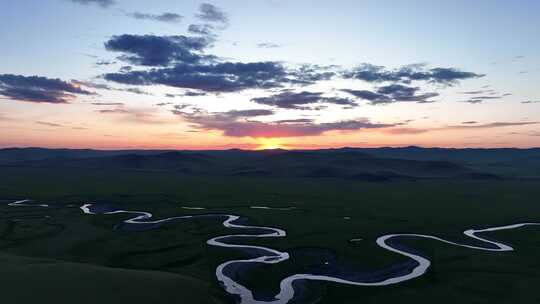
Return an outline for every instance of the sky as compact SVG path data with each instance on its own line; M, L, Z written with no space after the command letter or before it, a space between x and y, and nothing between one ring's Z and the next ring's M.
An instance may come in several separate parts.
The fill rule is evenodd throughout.
M309 149L347 147L414 146L434 147L540 147L540 71L540 2L533 0L504 1L500 0L319 1L253 0L248 1L106 0L20 0L1 2L0 14L0 147L33 147L117 149L263 149L268 148Z

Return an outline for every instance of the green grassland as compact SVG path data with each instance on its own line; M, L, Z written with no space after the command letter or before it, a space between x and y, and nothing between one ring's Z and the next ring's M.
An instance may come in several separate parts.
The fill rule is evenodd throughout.
M292 258L276 265L256 266L242 275L241 282L265 296L278 293L280 279L290 274L301 273L322 265L330 259L340 267L360 272L373 271L407 260L401 256L381 249L375 243L376 237L388 233L407 232L431 234L458 241L467 241L462 234L462 230L530 221L540 221L540 182L507 180L436 180L398 181L377 183L335 178L294 178L190 176L169 172L64 168L34 168L2 167L0 184L0 199L29 198L52 204L51 208L6 206L8 201L0 204L0 261L3 272L1 289L6 303L34 303L45 298L49 303L235 303L215 281L215 266L230 259L246 257L246 253L232 249L209 247L204 241L213 236L241 232L224 228L218 219L190 219L166 224L156 230L137 232L112 231L114 226L128 215L84 215L78 207L85 202L109 202L123 209L151 211L157 218L204 212L235 214L249 218L249 224L278 227L287 230L287 238L241 239L241 243L262 245L289 252ZM331 283L307 282L301 285L307 290L300 303L535 303L540 302L540 294L533 287L540 285L540 228L529 227L485 235L512 245L517 251L500 253L481 252L422 239L403 240L405 244L420 251L432 261L433 265L425 276L402 284L386 287L354 287ZM292 210L249 209L255 205L297 208ZM184 210L180 206L203 206L210 210ZM347 242L352 238L363 238L360 242Z

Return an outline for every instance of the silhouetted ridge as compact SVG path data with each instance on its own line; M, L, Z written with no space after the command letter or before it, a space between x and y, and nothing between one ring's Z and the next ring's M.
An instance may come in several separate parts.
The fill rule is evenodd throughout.
M474 149L470 150L444 149L428 149L417 147L400 148L357 149L351 148L316 150L285 150L281 149L256 151L235 149L215 151L173 151L161 150L157 151L145 150L112 151L53 149L0 149L0 164L14 166L47 167L53 168L70 167L109 170L128 170L163 171L200 175L230 176L299 177L322 178L342 178L371 181L386 181L400 179L450 178L473 179L500 179L497 169L504 173L513 168L520 168L515 164L526 164L528 170L534 173L534 168L540 168L540 149L520 150L513 149L491 150ZM485 158L498 161L488 163Z

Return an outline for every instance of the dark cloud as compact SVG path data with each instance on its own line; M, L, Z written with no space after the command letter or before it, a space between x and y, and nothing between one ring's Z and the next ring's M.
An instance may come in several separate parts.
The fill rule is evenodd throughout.
M153 95L136 87L124 88L115 88L105 84L98 83L86 81L73 81L71 82L80 86L84 86L89 88L105 90L114 91L127 92L135 94L144 95Z
M298 92L285 91L285 92L266 97L253 98L252 101L257 103L285 109L295 109L306 110L313 109L310 105L319 104L333 104L351 106L357 106L357 104L352 100L348 98L332 97L324 97L322 92L310 92L306 91Z
M439 96L439 94L434 92L418 93L421 89L418 87L414 87L397 84L393 84L385 86L379 87L375 92L367 90L360 90L344 89L341 91L351 94L351 95L361 99L367 100L372 104L386 104L396 102L409 102L426 103L433 102L431 98Z
M274 114L274 111L266 109L251 109L247 110L232 110L227 112L223 112L223 115L236 118L256 117L259 116L266 116Z
M160 102L162 103L158 103L155 105L161 107L164 106L170 105L173 103L169 102Z
M479 122L475 121L466 121L462 122L462 124L476 124Z
M123 61L136 65L149 66L167 66L177 62L188 63L196 63L204 59L209 58L201 54L202 50L207 47L209 42L205 39L201 37L188 37L180 35L176 36L135 35L123 34L125 35L114 36L105 43L105 48L110 51L120 52L125 54L117 58Z
M312 64L304 64L295 69L291 70L289 73L293 79L291 82L296 84L303 85L308 85L320 81L329 80L336 76L336 72L334 70L339 66L327 66Z
M461 92L459 93L467 95L472 95L469 99L461 101L463 102L472 103L472 104L481 103L487 100L490 100L501 99L512 94L509 93L501 94L496 91L492 89L486 89L490 87L488 86L484 86L483 85L482 90L477 90Z
M523 101L520 103L524 104L527 104L540 103L540 100L528 100L527 101Z
M114 109L108 109L96 110L96 112L101 113L128 113L130 112L126 109L120 108L116 108Z
M224 24L228 24L228 17L224 11L218 7L208 3L202 3L199 7L200 14L195 15L202 20L209 22L216 22Z
M495 91L490 89L491 90L480 90L470 91L461 92L459 93L469 95L486 94L496 94L496 92Z
M185 91L184 93L178 94L165 94L166 97L174 98L175 97L195 97L208 95L204 92L192 91Z
M257 46L259 48L278 48L282 46L279 44L267 42L263 42L265 43L258 43Z
M204 96L207 94L203 92L189 91L187 91L183 93L182 96L187 96L191 97Z
M361 99L367 100L374 104L386 103L391 102L391 99L384 95L372 91L366 90L365 90L364 90L342 89L341 91L351 94L351 95Z
M397 81L402 80L395 73L391 71L387 71L384 66L378 66L370 64L365 63L346 73L343 75L347 78L351 78L363 80L369 82Z
M85 5L94 4L101 6L102 8L106 8L115 4L116 3L115 0L68 0L72 2Z
M275 114L274 110L262 109L233 110L223 112L211 113L207 113L206 112L189 104L179 104L174 106L172 113L177 115L189 117L193 117L197 115L204 115L213 116L216 119L229 120L246 119L252 117L267 116ZM189 109L192 112L188 112Z
M135 87L132 88L118 89L115 90L123 91L135 94L142 95L153 95L140 89Z
M133 70L133 67L129 66L123 66L118 70L121 72L126 73L124 72L129 72Z
M193 113L198 113L202 111L202 110L197 108L193 108L193 106L189 104L179 104L175 105L173 110L172 111L173 114L183 116L183 115L190 116L188 115L193 115ZM191 109L192 112L185 112L190 109Z
M94 93L81 89L76 82L68 82L58 79L54 79L38 76L27 76L8 74L0 74L0 95L15 100L32 102L55 103L67 103L76 96L73 94L92 95Z
M436 97L440 94L434 92L422 93L419 94L420 88L418 87L414 87L406 86L398 84L390 84L392 85L384 86L378 88L377 93L387 95L392 101L410 101L422 103L432 102L430 98Z
M484 77L486 74L478 74L470 72L461 71L457 69L453 68L434 68L425 73L417 72L412 74L408 77L412 80L428 80L429 82L446 84L449 85L456 83L461 80Z
M310 120L304 120L295 122L291 121L284 123L284 121L272 122L264 122L248 120L238 120L242 118L246 116L231 115L226 113L209 113L199 110L189 113L183 109L172 112L182 117L199 130L215 130L222 131L224 136L237 137L289 137L316 136L331 131L351 131L365 129L387 128L393 125L372 123L366 119L362 119L323 123L315 123Z
M363 80L369 82L398 82L409 83L412 81L424 81L436 84L452 85L462 80L482 77L486 75L462 71L455 68L440 68L440 67L428 69L425 65L421 64L408 65L394 70L390 70L383 66L378 66L370 64L362 64L354 69L344 73L344 77Z
M179 64L170 68L152 69L145 71L132 71L125 73L111 73L103 75L106 80L124 84L137 85L148 85L159 84L174 87L198 90L205 92L231 92L255 88L271 88L280 87L283 82L290 82L287 72L281 64L274 62L265 62L243 63L225 62L205 65L197 65Z
M461 101L464 102L474 104L482 103L483 102L487 100L494 100L501 99L505 96L475 96L469 99Z
M188 27L188 32L189 32L193 34L207 36L212 36L213 34L214 28L215 27L209 24L190 24Z
M95 64L98 66L105 66L112 65L116 63L115 61L107 60L98 60Z
M178 23L182 21L183 17L183 16L175 13L167 12L160 14L150 14L146 13L135 12L133 13L128 14L128 15L136 19L143 20L149 20L162 22L171 23Z
M222 61L216 56L203 54L204 49L208 47L213 38L212 34L201 37L171 36L137 35L126 35L114 36L104 44L108 50L125 53L118 59L137 65L147 66L152 68L137 70L131 67L121 68L118 73L110 73L103 75L106 80L124 84L139 85L153 85L158 84L175 87L198 90L202 92L233 92L248 89L265 89L282 87L286 84L303 86L330 79L336 75L336 66L304 65L293 68L287 68L279 62L257 62L247 63ZM199 33L206 34L214 27L206 25L190 25L190 31Z

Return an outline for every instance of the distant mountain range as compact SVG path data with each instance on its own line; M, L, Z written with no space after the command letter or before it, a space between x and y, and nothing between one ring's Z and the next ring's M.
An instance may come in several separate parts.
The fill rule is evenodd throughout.
M406 147L404 148L349 148L318 150L269 150L257 151L233 149L229 150L187 151L155 150L118 150L114 151L82 149L9 148L0 150L0 166L67 168L119 170L159 171L175 172L180 174L233 176L299 177L322 178L341 178L374 181L386 181L404 179L424 179L443 178L476 179L535 178L540 175L540 149L453 149Z

